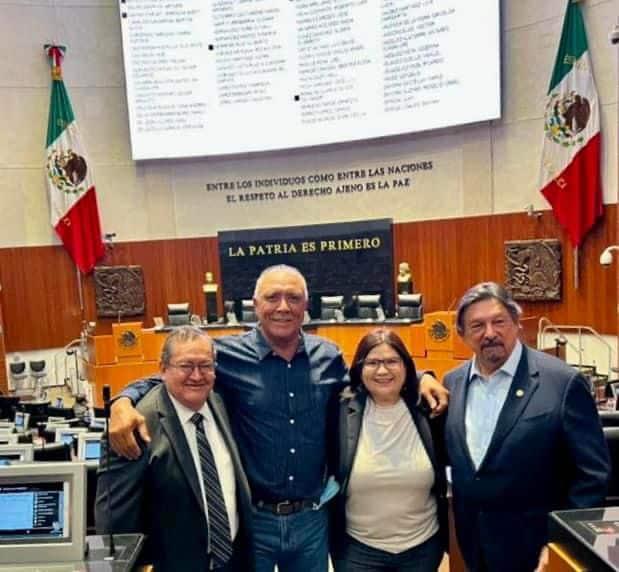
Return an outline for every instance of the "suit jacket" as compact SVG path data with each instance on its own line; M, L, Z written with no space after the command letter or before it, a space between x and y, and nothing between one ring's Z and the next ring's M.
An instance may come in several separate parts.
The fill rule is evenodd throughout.
M588 384L581 374L558 359L523 346L523 352L485 457L477 471L470 457L465 436L465 413L471 361L446 375L445 382L451 393L446 428L446 447L452 470L454 516L459 544L468 568L473 571L483 569L482 558L489 571L512 572L527 572L535 568L542 546L546 543L548 514L551 510L600 506L604 501L610 469L609 456L596 409Z
M148 536L145 560L153 562L156 571L207 570L209 562L207 553L208 529L198 476L185 434L164 384L152 389L136 408L145 416L151 439L138 460L129 461L110 451L110 466L108 471L104 455L100 465L95 512L97 532L145 532ZM240 523L235 549L238 545L244 570L253 570L252 549L252 509L249 488L230 429L227 415L221 398L212 391L207 402L231 456L236 476L237 506ZM110 491L110 510L108 511L108 491Z
M333 557L337 558L343 545L346 533L346 494L360 437L364 412L367 401L367 392L363 390L353 393L345 389L340 405L338 424L336 479L341 487L338 495L331 505L331 530L330 547ZM413 401L404 399L432 465L435 476L433 492L436 496L440 531L445 547L447 546L447 515L445 461L443 433L444 417L431 420Z

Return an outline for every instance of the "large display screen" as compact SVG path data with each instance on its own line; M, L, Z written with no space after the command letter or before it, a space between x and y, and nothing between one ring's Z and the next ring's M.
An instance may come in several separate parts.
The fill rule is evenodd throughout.
M230 154L309 146L407 133L493 119L500 116L500 33L499 0L464 2L457 0L294 0L178 0L170 3L157 0L119 0L132 152L134 160Z

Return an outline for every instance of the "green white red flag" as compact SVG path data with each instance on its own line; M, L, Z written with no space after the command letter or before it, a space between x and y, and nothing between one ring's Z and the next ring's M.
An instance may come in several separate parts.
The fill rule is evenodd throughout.
M61 65L65 49L61 46L44 46L50 60L52 79L52 86L46 145L47 149L46 167L50 201L51 223L66 249L76 265L84 273L90 272L99 258L103 257L104 251L96 194L92 172L82 143L69 98L62 77Z
M566 231L573 246L579 248L585 236L603 212L600 170L600 149L601 141L598 97L593 77L583 17L578 3L568 0L561 38L547 96L544 128L545 132L540 179L541 192L550 204L558 221Z

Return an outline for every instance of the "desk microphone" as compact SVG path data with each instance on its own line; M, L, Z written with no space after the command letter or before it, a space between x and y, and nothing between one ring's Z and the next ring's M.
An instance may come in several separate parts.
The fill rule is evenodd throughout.
M109 434L111 402L111 393L110 386L106 384L103 387L102 393L104 405L104 414L106 427L105 434L106 449L105 462L105 467L108 474L107 508L108 516L111 523L111 496L112 490L111 481L109 477L110 471L110 439ZM109 554L107 559L113 559L116 551L115 549L113 532L110 527L109 536Z

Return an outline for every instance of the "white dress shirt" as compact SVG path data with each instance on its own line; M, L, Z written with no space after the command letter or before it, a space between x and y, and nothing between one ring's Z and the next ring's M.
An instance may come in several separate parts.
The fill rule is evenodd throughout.
M207 403L206 403L197 411L203 415L203 425L207 439L212 450L222 489L230 526L231 538L234 542L238 530L239 523L236 504L236 488L234 468L230 454ZM182 404L168 392L177 414L189 446L200 485L203 503L208 517L208 511L196 438L196 427L191 419L195 412Z

